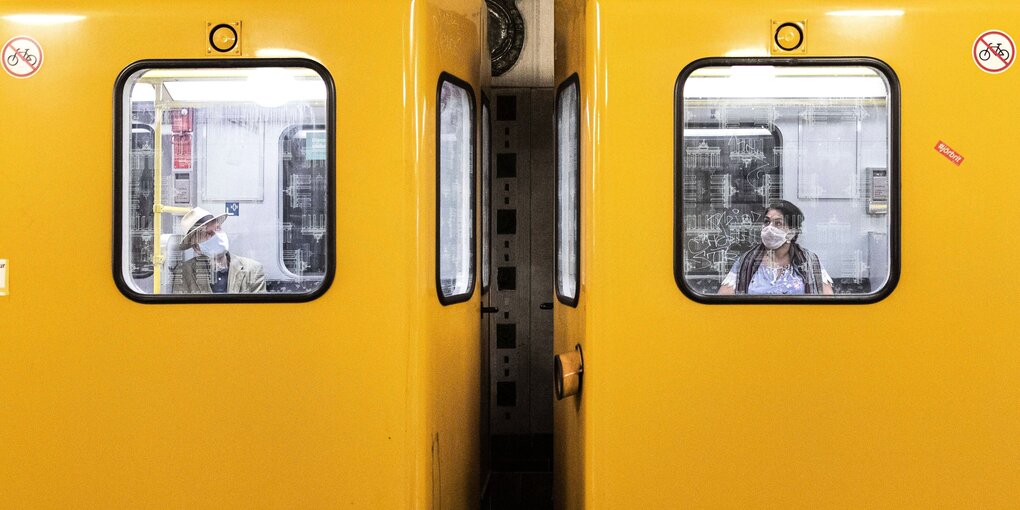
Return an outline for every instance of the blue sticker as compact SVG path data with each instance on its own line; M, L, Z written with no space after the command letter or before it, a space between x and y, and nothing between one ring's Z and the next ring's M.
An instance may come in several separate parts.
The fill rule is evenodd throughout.
M239 216L239 202L225 202L225 212L230 216Z
M305 156L307 161L326 161L326 133L323 131L311 131L306 134Z

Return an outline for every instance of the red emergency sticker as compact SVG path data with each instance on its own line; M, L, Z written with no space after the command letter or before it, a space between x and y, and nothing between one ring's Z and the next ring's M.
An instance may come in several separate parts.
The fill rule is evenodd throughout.
M964 159L964 157L959 154L943 142L940 139L934 148L938 152L955 164L955 165L960 166Z
M190 134L183 134L179 135L172 135L171 139L173 150L173 163L174 169L188 169L192 168L192 138Z

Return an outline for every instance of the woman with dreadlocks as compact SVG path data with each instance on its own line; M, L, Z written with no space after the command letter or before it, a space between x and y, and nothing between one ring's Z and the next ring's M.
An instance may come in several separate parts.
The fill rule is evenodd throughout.
M722 283L718 294L731 294L784 295L793 294L833 294L832 280L815 254L797 244L804 218L802 211L796 205L784 200L779 200L769 206L766 212L760 243L740 256Z

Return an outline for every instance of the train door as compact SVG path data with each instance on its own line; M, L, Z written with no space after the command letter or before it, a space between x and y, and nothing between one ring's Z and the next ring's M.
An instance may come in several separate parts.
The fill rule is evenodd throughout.
M939 506L1009 508L1017 501L1020 420L1017 321L1010 308L1019 279L1011 271L983 284L988 266L1007 265L1018 223L1009 204L1019 188L1011 178L1012 148L979 132L1017 135L1015 103L990 99L1019 85L1008 27L1020 23L1020 12L1012 5L965 7L949 2L930 2L923 7L876 9L825 3L793 8L735 1L725 9L705 2L558 1L557 6L557 82L564 92L578 84L579 133L557 143L579 145L579 301L556 305L555 350L563 354L583 347L584 378L580 393L555 403L556 501L561 508L891 508Z
M298 9L269 2L157 5L28 1L0 6L0 162L0 503L2 508L235 508L240 507L413 509L472 508L479 502L479 303L476 285L478 118L484 5L480 0L394 1L307 2Z

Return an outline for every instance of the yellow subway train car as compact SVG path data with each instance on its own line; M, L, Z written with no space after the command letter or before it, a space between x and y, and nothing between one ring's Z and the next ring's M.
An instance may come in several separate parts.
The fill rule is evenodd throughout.
M0 148L0 429L0 508L472 508L479 501L479 301L476 282L478 128L482 87L487 77L485 4L475 0L280 3L238 2L154 4L21 2L0 6L4 74L0 74Z
M1013 65L1020 10L1013 4L826 2L799 3L560 0L556 1L558 198L556 342L564 394L555 407L555 492L558 508L1015 508L1020 499L1020 357L1015 306L1020 278L1009 266L1019 224L1012 204L1020 186L1012 176L1020 71Z
M34 1L0 7L0 313L0 508L565 508L1014 508L1020 495L1020 349L1014 305L1020 280L1008 266L1018 222L1009 206L1018 186L1010 176L1020 68L1014 68L1020 8L1010 5L963 6L940 0L920 6L866 3L669 2L660 0L408 0L148 6L102 0L88 6Z

